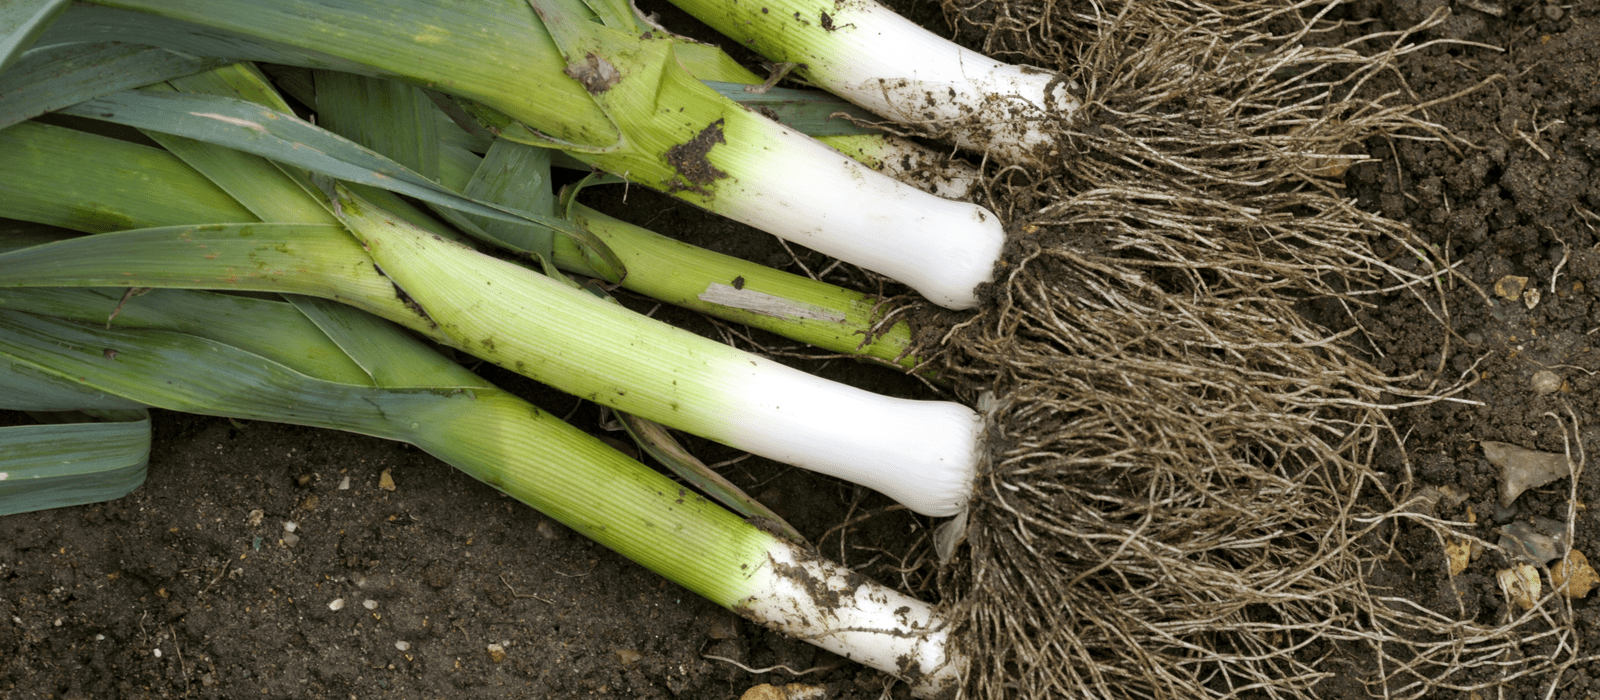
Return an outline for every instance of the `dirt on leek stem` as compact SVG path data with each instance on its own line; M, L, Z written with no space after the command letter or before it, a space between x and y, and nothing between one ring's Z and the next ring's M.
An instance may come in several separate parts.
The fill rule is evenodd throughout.
M943 39L874 1L842 3L829 0L778 0L751 4L725 0L672 0L675 4L723 34L777 62L793 64L808 81L888 119L926 135L941 138L1005 164L1044 165L1065 156L1056 146L1055 125L1072 120L1083 104L1072 81L1052 70L1007 64Z

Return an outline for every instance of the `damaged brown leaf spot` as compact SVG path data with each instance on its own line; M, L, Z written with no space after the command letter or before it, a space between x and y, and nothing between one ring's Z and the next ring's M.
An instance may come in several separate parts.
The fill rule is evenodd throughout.
M568 76L580 82L590 94L601 94L621 81L621 74L608 60L593 53L588 53L584 62L569 65L565 71Z
M393 288L396 296L406 307L414 312L422 319L427 322L430 327L437 328L438 324L432 319L430 314L397 283L390 279ZM379 275L388 278L386 272L374 262L373 267Z
M704 187L719 179L727 177L727 173L715 167L707 157L713 146L726 143L723 130L724 120L718 119L707 126L693 138L666 151L665 159L676 171L679 177L667 186L670 192L689 191L704 195L710 194Z
M835 27L834 23L830 15L825 12L820 12L820 24L825 31L834 31Z

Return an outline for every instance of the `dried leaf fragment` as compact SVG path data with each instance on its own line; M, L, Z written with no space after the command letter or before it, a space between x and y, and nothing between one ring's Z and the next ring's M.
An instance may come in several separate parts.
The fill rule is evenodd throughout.
M1451 576L1457 576L1465 571L1470 562L1472 547L1470 541L1464 540L1445 542L1444 548L1449 564L1449 572Z
M391 469L386 468L380 473L379 486L380 489L388 491L395 491L397 487L391 473Z
M1566 557L1551 568L1552 584L1565 595L1570 598L1585 598L1600 580L1595 571L1590 565L1585 555L1580 551L1574 549L1569 551Z
M1520 563L1510 568L1497 571L1498 582L1506 599L1524 610L1531 610L1538 600L1541 592L1541 584L1538 572L1533 566Z
M768 684L761 684L750 688L742 694L740 700L823 700L826 696L826 689L822 686L818 686L798 684L789 684L779 687Z

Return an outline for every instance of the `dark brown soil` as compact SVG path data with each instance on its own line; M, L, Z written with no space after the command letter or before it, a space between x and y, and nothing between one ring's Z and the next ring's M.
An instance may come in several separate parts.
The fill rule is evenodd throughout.
M7 698L312 697L735 698L756 683L825 685L831 698L902 697L887 677L750 625L408 446L347 434L156 412L156 446L145 487L116 502L0 518L0 695ZM1454 334L1447 350L1440 327L1410 295L1395 294L1361 317L1384 370L1458 376L1475 366L1482 379L1458 401L1401 411L1396 418L1418 480L1466 493L1464 502L1437 515L1479 522L1478 536L1494 541L1493 528L1530 515L1565 519L1568 488L1562 481L1526 494L1508 509L1496 503L1498 475L1476 444L1491 439L1549 451L1563 451L1563 421L1575 415L1583 448L1600 455L1592 417L1600 413L1600 302L1600 24L1600 6L1507 0L1456 1L1453 16L1434 36L1494 46L1444 45L1407 57L1399 72L1422 99L1451 95L1498 73L1506 78L1461 100L1431 108L1431 117L1465 143L1383 142L1368 144L1377 161L1351 168L1346 185L1363 206L1407 222L1458 266L1459 278L1444 280ZM901 581L893 553L927 532L929 521L890 511L840 533L830 527L889 503L863 489L751 458L724 471L828 552L886 583ZM1425 607L1453 609L1458 598L1480 622L1504 619L1508 606L1494 579L1502 555L1485 553L1450 585L1438 539L1423 529L1399 532L1399 555L1376 575ZM593 195L595 206L649 228L793 270L791 255L763 236L648 192L611 188ZM889 394L928 396L923 385L881 368L842 361L792 360L806 369ZM1578 665L1546 696L1552 677L1530 677L1510 683L1499 697L1600 697L1600 672ZM591 431L601 432L596 408L483 367L484 374ZM1591 465L1580 480L1576 547L1600 563L1600 470ZM1369 1L1351 5L1347 16L1394 27L1419 21L1447 0ZM1582 654L1600 647L1600 605L1593 596L1575 603ZM1495 283L1508 275L1526 277L1539 303L1495 297ZM1367 697L1355 674L1325 684L1325 698ZM663 308L656 315L714 336L711 323ZM1531 377L1545 369L1565 381L1554 394L1536 394ZM797 680L782 670L753 674L709 654L757 668L819 669ZM689 443L709 463L737 456L713 444ZM938 22L933 4L911 8L918 21ZM839 271L830 281L863 282ZM379 488L386 470L395 490ZM642 311L655 304L629 298Z

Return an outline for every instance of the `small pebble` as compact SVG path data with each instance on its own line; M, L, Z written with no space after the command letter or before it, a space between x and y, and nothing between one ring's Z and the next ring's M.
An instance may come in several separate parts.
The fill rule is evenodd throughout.
M825 687L799 684L790 684L782 686L775 686L768 684L761 684L748 689L741 695L740 700L822 700L827 697L827 691Z
M409 650L411 646L409 642L405 641L395 641L395 648L400 651L404 652Z
M319 496L313 494L306 497L300 504L300 508L306 511L311 511L315 510L320 501Z
M298 524L294 522L290 521L286 521L284 524L285 531L290 532L295 532L298 528Z
M335 611L341 610L345 605L345 600L341 598L336 598L328 604L329 609Z
M628 667L640 660L642 656L639 652L629 649L620 649L615 652L621 665Z
M371 599L365 599L362 604L365 609L370 610L375 610L378 606L378 601Z
M251 527L255 527L260 525L264 516L264 511L260 509L254 509L247 515L247 524Z
M153 652L154 657L158 658L162 658L162 651L158 648L154 648L152 654Z
M1508 275L1495 282L1494 289L1496 294L1508 300L1515 300L1521 297L1528 284L1528 277Z
M1564 588L1563 593L1570 598L1585 598L1600 580L1582 552L1575 549L1569 552L1566 558L1552 567L1550 571L1553 585Z
M391 469L387 468L380 473L379 488L388 491L396 491L396 486L391 473Z
M1554 393L1560 389L1564 381L1561 376L1548 370L1541 370L1533 375L1531 382L1532 389L1537 394L1542 396Z
M281 540L284 545L288 547L293 547L300 541L300 537L292 532L286 532L283 536Z
M1540 598L1541 580L1537 569L1525 563L1519 563L1508 569L1497 571L1497 578L1503 593L1508 601L1514 603L1523 610L1531 610Z
M491 661L495 663L501 663L507 657L503 646L497 643L490 643L486 649Z
M349 490L351 485L351 480L348 475L343 477L338 487L338 490Z
M1564 15L1564 10L1559 5L1551 4L1546 6L1544 10L1546 18L1551 21L1559 21Z

